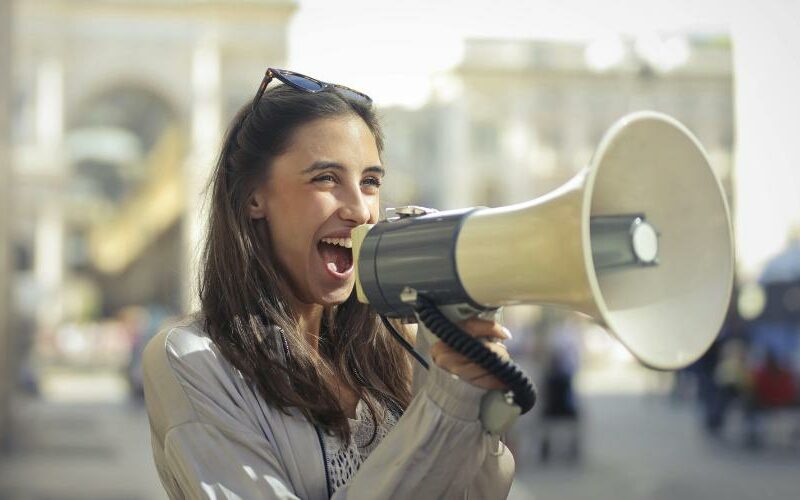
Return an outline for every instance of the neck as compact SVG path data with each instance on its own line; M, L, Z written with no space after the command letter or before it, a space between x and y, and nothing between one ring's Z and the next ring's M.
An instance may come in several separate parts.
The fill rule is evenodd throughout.
M299 330L304 336L310 347L316 352L318 352L319 340L322 318L324 307L319 304L308 304L297 301L294 305L294 309L297 315L297 321Z

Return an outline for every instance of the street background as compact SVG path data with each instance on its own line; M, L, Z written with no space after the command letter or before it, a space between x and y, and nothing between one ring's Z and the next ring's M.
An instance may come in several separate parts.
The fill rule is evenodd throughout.
M140 357L144 344L165 325L196 308L196 261L204 227L204 187L228 121L255 93L266 67L282 67L365 91L378 105L386 134L384 206L415 204L443 209L514 204L551 192L586 166L606 130L623 115L643 108L667 113L684 123L700 140L727 196L734 225L737 255L735 294L717 341L698 362L674 374L643 369L609 334L578 315L531 306L507 308L503 319L514 334L511 352L536 380L544 399L532 413L521 418L507 438L517 460L513 499L704 499L797 498L800 451L800 145L795 136L800 127L800 3L789 0L700 0L592 2L588 0L411 1L317 0L0 0L0 499L165 499L152 463L147 418L143 405Z

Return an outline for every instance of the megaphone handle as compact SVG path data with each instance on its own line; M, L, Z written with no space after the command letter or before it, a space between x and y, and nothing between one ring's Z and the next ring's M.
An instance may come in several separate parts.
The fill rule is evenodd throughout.
M498 435L507 431L521 413L521 408L513 402L513 397L509 397L510 391L490 390L481 398L479 417L485 430L491 434ZM429 359L430 347L439 340L437 336L432 332L420 321L418 326L416 348L419 352ZM418 391L424 379L420 376L424 370L415 364L414 391Z
M512 426L521 413L521 407L514 403L511 391L489 390L481 399L480 418L484 428L487 432L497 435L504 433ZM441 312L450 320L454 322L461 321L474 317L490 321L502 322L502 308L479 311L467 305L446 306L439 306ZM427 328L424 329L429 335L434 336Z
M510 426L519 414L527 412L535 404L536 394L530 379L510 360L503 360L481 342L463 331L453 323L452 319L460 320L465 319L464 315L467 308L455 306L446 306L444 311L425 297L418 297L416 310L422 335L418 334L418 344L422 339L422 344L431 345L435 340L434 335L458 352L488 370L509 386L510 392L489 391L482 402L481 409L481 419L487 431L496 434L503 432Z

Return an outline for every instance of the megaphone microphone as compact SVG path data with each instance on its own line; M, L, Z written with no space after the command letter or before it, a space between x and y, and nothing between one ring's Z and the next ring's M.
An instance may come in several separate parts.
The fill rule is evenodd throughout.
M636 112L617 121L603 137L589 165L561 187L535 200L498 208L471 208L439 212L413 207L398 208L387 221L355 228L352 235L358 298L386 317L420 321L417 346L424 351L437 337L491 371L511 388L511 393L490 392L480 410L485 429L495 432L505 430L519 413L529 410L536 398L531 383L513 363L502 360L464 332L454 333L452 322L474 315L491 314L502 306L521 304L549 305L589 315L610 332L644 365L658 369L679 369L698 359L713 342L725 316L733 284L733 242L729 213L724 193L697 139L677 120L656 112Z

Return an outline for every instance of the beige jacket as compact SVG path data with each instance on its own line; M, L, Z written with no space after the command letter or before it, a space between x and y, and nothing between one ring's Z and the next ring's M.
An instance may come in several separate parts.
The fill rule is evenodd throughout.
M144 353L145 392L155 463L162 482L170 498L285 499L323 500L329 498L321 439L315 426L297 412L287 415L269 406L260 396L224 358L197 321L165 330L151 340ZM432 364L425 381L396 425L370 455L348 484L335 492L334 499L416 499L460 498L501 499L508 496L514 469L513 456L502 443L484 431L478 418L479 401L485 391L450 377L445 371Z

